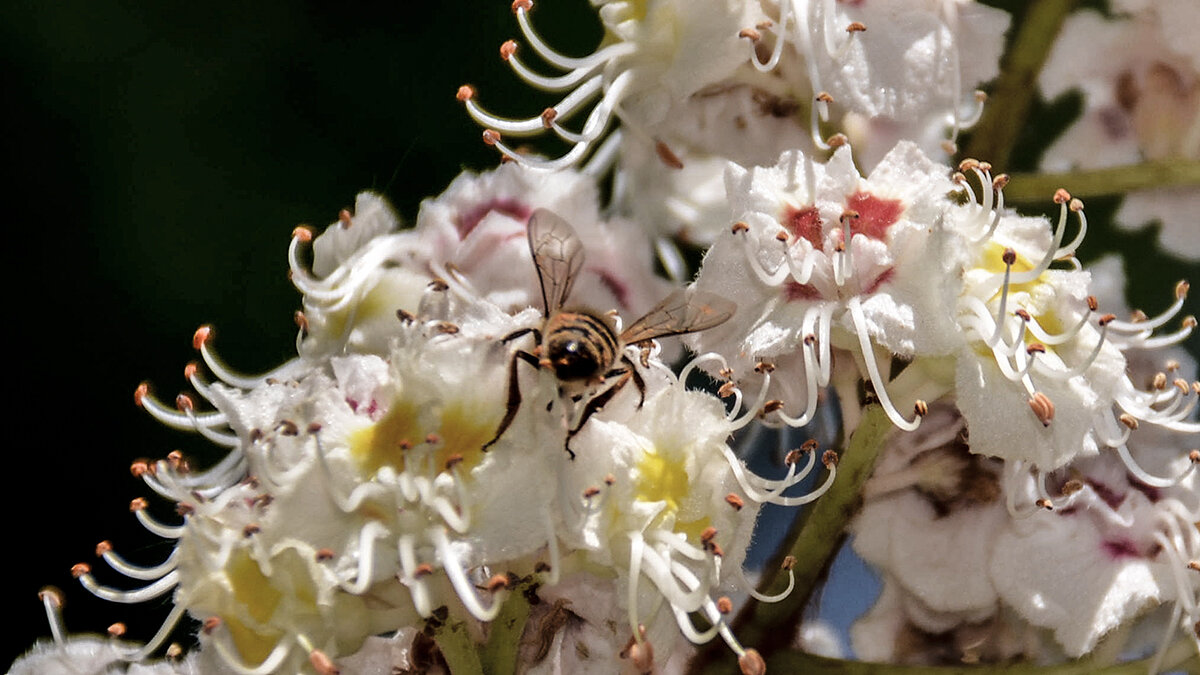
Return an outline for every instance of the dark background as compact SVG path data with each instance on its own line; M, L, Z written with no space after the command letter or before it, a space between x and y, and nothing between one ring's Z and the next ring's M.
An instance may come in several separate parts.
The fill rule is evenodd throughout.
M92 549L103 538L135 562L156 563L171 549L143 531L128 510L129 500L151 492L128 472L130 461L179 449L205 463L215 459L212 446L192 435L169 432L132 405L137 383L149 379L167 401L185 387L182 367L194 357L190 335L203 322L218 327L217 349L228 362L247 373L262 371L292 356L298 296L286 279L286 252L292 227L303 222L323 227L364 188L384 192L410 224L421 198L438 194L462 168L487 169L498 159L453 97L458 84L471 81L500 112L535 113L547 104L517 80L497 56L500 42L519 33L507 0L450 3L257 1L253 6L105 1L8 2L0 6L0 67L5 83L5 151L10 176L2 181L10 235L5 241L13 307L5 332L15 413L8 418L11 487L3 495L11 563L0 604L15 623L0 639L0 668L48 632L36 594L47 583L66 591L68 627L74 632L103 631L112 621L125 621L133 637L148 639L166 612L168 599L133 608L96 601L68 575L71 564L85 560L104 572ZM1136 297L1151 313L1166 305L1173 282L1185 273L1158 260L1151 233L1104 238L1102 218L1089 203L1089 215L1100 231L1090 234L1085 257L1109 247L1131 251L1150 272L1137 276ZM533 18L544 34L569 54L585 54L600 38L599 24L584 0L543 0Z

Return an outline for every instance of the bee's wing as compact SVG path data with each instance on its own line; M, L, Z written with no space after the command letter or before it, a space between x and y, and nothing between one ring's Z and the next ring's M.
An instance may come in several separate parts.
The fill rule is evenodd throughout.
M729 319L737 309L735 303L712 293L690 289L678 289L622 332L620 339L623 344L631 344L650 339L699 331L714 327Z
M583 265L584 259L581 241L569 223L558 215L546 209L538 209L531 215L527 229L529 246L538 275L543 298L543 307L546 318L562 307L570 294L574 282Z

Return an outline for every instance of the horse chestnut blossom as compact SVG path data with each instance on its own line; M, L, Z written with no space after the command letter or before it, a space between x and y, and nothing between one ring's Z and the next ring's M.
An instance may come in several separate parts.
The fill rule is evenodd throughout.
M1163 240L1184 256L1194 218L1198 14L1182 0L1112 0L1111 15L1036 2L1014 15L971 0L593 0L604 40L596 47L562 44L539 32L532 0L510 3L522 39L503 42L499 53L522 81L561 97L525 118L501 117L485 86L462 85L457 98L505 163L481 171L465 170L404 225L381 193L364 192L323 231L295 227L287 252L288 275L300 295L294 357L257 376L237 372L217 354L211 325L192 336L199 358L184 370L191 390L168 400L139 385L134 402L157 421L214 443L224 454L207 464L178 451L131 467L151 494L130 504L134 519L166 545L160 560L140 565L103 542L96 555L125 581L113 583L85 562L71 569L86 592L117 604L169 603L161 629L142 644L115 623L108 639L67 634L59 590L41 593L53 638L13 664L12 672L364 675L522 673L527 675L849 671L890 674L900 665L1015 665L1034 673L1194 670L1200 659L1200 406L1188 281L1164 284L1145 311L1128 307L1120 260L1095 258L1114 222L1162 219ZM1034 81L1048 98L1082 87L1085 111L1055 142L1030 118ZM861 617L835 619L843 571L855 577ZM961 135L1014 165L1011 177L981 159L955 157ZM855 556L879 573L877 596L850 565ZM190 647L170 642L186 620L199 627ZM539 136L562 141L525 148L512 139ZM1016 171L1041 164L1054 176Z

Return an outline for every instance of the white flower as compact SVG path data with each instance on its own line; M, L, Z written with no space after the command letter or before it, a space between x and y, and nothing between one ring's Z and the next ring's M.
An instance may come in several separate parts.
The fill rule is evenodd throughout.
M385 354L399 315L418 315L459 324L488 318L487 303L511 313L543 305L526 235L527 220L536 208L549 208L574 224L588 257L571 302L602 312L614 309L629 317L637 317L667 293L668 283L654 275L651 251L644 233L630 222L618 219L606 221L599 216L596 185L591 178L570 170L549 174L510 164L482 174L462 173L440 197L423 202L414 230L392 232L393 217L382 199L364 192L358 205L368 211L355 217L346 213L314 241L314 265L311 273L299 260L299 245L312 235L304 228L296 230L290 254L292 280L304 296L300 353L312 357L346 351Z
M1186 0L1112 2L1122 14L1110 19L1088 9L1069 16L1040 76L1039 85L1045 98L1054 98L1072 89L1081 89L1086 103L1082 116L1047 149L1042 168L1059 172L1077 167L1088 169L1129 165L1148 160L1200 160L1200 52L1192 37L1200 27L1200 6ZM1115 220L1120 226L1134 230L1156 221L1161 224L1160 243L1164 251L1186 259L1200 259L1200 230L1193 215L1200 206L1200 189L1184 186L1135 191L1127 194Z
M840 148L825 165L797 152L786 152L775 167L743 169L734 165L727 172L727 187L735 223L709 250L695 286L722 293L739 305L733 320L691 338L698 351L716 350L726 356L738 377L746 377L758 359L774 360L776 386L794 386L783 401L789 416L802 411L798 420L783 416L791 424L802 424L813 417L819 388L829 385L837 351L849 350L862 360L896 424L914 427L890 403L872 342L904 357L950 352L956 335L952 314L946 310L954 301L952 252L944 252L946 235L941 224L952 184L944 170L927 159L915 145L901 143L864 179L853 165L849 147Z

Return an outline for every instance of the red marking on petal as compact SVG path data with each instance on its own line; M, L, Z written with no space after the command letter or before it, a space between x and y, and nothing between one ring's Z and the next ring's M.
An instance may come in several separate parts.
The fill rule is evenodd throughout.
M606 270L602 269L592 269L599 277L601 283L608 291L612 293L621 309L625 310L629 309L629 289L627 285L618 278Z
M1123 540L1106 540L1101 543L1102 550L1114 559L1118 560L1124 558L1139 558L1144 557L1132 541L1121 539Z
M460 240L464 240L473 230L483 218L493 211L501 213L524 223L527 222L532 212L532 208L527 204L518 200L509 198L498 198L479 204L473 208L462 213L456 218L455 224Z
M784 286L784 295L786 300L790 302L800 300L820 300L822 297L818 289L811 284L800 284L794 281L788 281Z
M904 206L900 200L879 198L869 193L859 191L847 198L847 209L858 213L859 217L850 224L853 234L862 234L872 239L884 241L886 237L888 229L897 222L904 210Z
M890 281L895 275L895 267L889 267L881 273L866 287L862 291L863 294L873 294L884 284Z
M1105 484L1097 482L1089 481L1090 485L1098 497L1103 501L1111 508L1115 510L1123 503L1126 497L1124 493L1118 492Z
M808 240L815 250L821 251L823 247L822 221L818 210L814 205L798 209L789 205L785 210L780 222L783 227L795 237Z

